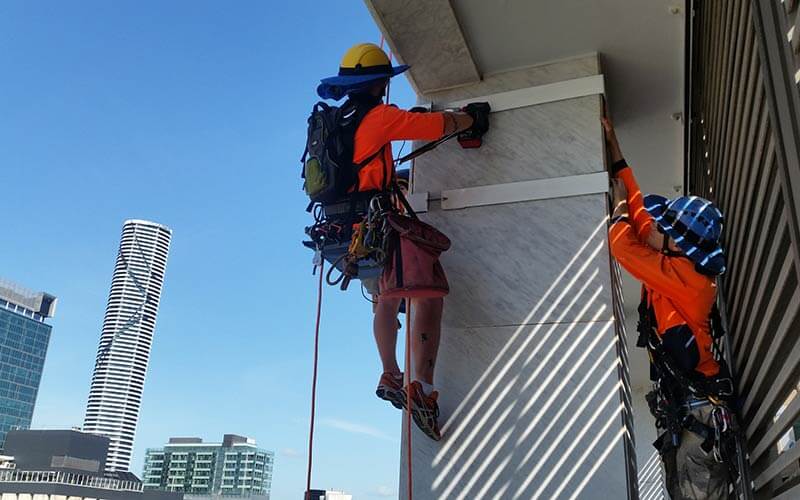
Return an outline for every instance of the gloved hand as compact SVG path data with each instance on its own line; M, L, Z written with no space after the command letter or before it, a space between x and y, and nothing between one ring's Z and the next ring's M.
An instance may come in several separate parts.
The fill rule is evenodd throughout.
M489 129L489 114L491 110L488 102L471 103L462 108L462 112L466 113L472 117L473 123L469 129L465 130L459 134L457 139L460 145L465 149L481 147L482 141L482 137Z
M473 124L469 130L478 136L484 135L489 129L489 116L491 109L488 102L475 102L468 104L462 108L462 111L470 115L473 119Z
M407 111L414 113L426 113L430 112L430 109L426 107L422 106L415 106L411 108Z

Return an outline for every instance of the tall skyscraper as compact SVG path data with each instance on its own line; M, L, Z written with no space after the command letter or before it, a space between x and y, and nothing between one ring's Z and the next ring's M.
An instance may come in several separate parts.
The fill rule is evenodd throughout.
M199 438L170 438L168 444L161 448L147 448L142 479L146 490L164 490L172 492L183 492L186 499L193 500L245 497L255 500L269 500L274 462L274 453L257 447L255 440L242 436L225 434L221 443L205 443Z
M55 311L56 297L42 292L33 292L5 280L0 280L0 450L2 450L6 434L11 429L29 429L38 391L52 327L44 322L45 318L52 317Z
M104 435L110 438L106 471L125 471L129 468L147 368L151 349L171 238L171 229L157 223L140 220L126 220L123 226L121 241L115 267L93 375L84 424L84 431Z

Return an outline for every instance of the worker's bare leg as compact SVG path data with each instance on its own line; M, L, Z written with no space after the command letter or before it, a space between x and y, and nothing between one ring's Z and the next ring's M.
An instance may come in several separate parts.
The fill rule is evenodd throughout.
M433 379L436 360L440 341L443 304L443 298L412 300L412 314L413 318L412 327L413 336L412 351L415 378L429 384L433 384Z
M379 297L375 309L373 324L374 334L384 372L394 374L400 374L401 372L397 362L396 353L396 348L398 331L397 316L401 299L388 299Z

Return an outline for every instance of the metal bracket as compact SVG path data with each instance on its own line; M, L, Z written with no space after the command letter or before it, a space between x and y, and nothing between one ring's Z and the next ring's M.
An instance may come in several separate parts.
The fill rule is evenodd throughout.
M533 180L442 191L442 209L449 210L480 206L522 202L603 193L608 192L609 187L608 172L599 172L597 173Z
M605 93L604 78L601 74L591 76L509 91L486 96L471 98L441 105L437 104L430 104L436 109L459 109L471 102L489 102L493 112L503 111L541 104Z

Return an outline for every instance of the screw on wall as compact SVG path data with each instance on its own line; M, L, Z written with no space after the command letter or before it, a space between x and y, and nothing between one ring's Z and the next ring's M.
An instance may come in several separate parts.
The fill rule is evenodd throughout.
M681 8L678 6L670 6L669 8L669 12L674 15L679 15L681 12Z

